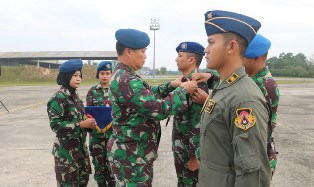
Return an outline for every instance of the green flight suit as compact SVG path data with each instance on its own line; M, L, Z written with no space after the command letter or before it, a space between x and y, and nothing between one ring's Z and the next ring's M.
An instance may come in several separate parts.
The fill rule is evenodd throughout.
M203 107L201 119L201 135L200 148L201 156L198 185L201 187L247 187L270 186L271 172L267 154L267 141L272 130L268 124L270 119L269 110L264 96L252 79L247 76L243 67L237 70L219 85L216 84L211 97L209 97Z

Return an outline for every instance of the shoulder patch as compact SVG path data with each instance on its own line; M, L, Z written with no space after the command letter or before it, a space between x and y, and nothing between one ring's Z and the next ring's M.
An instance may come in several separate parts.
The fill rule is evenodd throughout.
M248 108L239 108L241 109L237 109L236 113L237 117L234 120L235 125L239 128L246 131L247 130L254 126L256 123L256 119L253 115L252 113L252 109Z

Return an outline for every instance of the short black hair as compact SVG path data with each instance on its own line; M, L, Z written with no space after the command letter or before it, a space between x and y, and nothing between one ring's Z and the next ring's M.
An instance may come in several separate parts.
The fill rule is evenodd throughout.
M233 39L235 39L237 42L239 46L240 50L240 55L243 56L244 56L245 51L248 46L248 42L243 37L236 33L230 32L226 32L228 33L223 33L224 38L225 40L225 44L226 44L232 40Z
M198 55L200 54L192 53L188 52L187 55L188 53L188 57L194 57L196 61L196 66L199 67L202 61L203 57L204 56Z
M118 56L121 56L122 55L124 51L127 47L122 44L118 42L116 42L116 49Z

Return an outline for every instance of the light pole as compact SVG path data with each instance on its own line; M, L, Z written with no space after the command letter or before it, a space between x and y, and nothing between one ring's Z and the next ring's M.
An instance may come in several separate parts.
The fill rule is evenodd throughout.
M154 32L154 44L153 59L153 80L155 80L155 31L160 29L159 20L160 19L151 19L150 26L150 30L153 30Z

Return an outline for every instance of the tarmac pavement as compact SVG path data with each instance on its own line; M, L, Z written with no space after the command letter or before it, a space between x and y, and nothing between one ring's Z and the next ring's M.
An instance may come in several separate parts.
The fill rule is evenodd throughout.
M10 111L9 113L0 105L0 187L56 186L53 157L51 151L55 135L50 128L46 108L46 103L59 86L20 86L16 87L0 87L0 99ZM302 84L280 85L281 96L280 101L278 119L279 123L275 130L275 138L277 150L279 151L277 169L274 177L271 186L276 187L314 187L314 91L314 83ZM154 163L154 173L153 186L160 187L176 187L176 177L171 148L171 133L172 129L171 122L165 128L165 119L162 123L162 135L158 158ZM78 90L84 102L88 87L84 86ZM91 174L90 178L89 187L97 186Z

